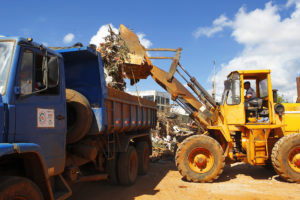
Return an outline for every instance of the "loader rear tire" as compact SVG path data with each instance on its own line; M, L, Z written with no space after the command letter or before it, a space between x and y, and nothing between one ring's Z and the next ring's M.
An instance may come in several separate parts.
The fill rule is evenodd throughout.
M294 134L286 135L276 142L276 143L272 151L272 156L271 154L272 162L273 166L278 175L284 179L289 182L295 182L300 183L300 136L299 132Z
M138 158L137 153L135 147L131 146L129 146L127 152L124 152L120 153L118 161L118 173L119 183L122 185L131 185L135 183L137 177L138 169Z
M186 181L199 182L211 182L218 178L223 171L225 164L225 158L223 154L223 150L220 144L214 139L208 136L204 135L195 135L185 139L180 145L176 153L175 162L176 160L176 165L180 173Z
M25 200L42 200L44 199L40 190L38 186L33 182L29 179L21 177L11 176L4 176L0 178L0 200L24 199Z
M150 153L149 144L147 142L143 141L137 143L136 149L138 157L138 173L139 175L143 175L147 174L149 166L149 151Z
M93 117L93 115L91 107L87 98L80 93L74 90L70 89L66 89L66 93L67 113L67 136L66 140L67 144L71 144L77 142L83 138L86 135L90 128L92 123Z

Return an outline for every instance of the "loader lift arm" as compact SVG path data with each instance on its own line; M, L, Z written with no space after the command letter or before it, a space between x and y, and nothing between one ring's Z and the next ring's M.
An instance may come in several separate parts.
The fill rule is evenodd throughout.
M155 66L152 67L150 71L152 78L171 95L172 100L177 102L190 116L193 119L197 122L200 123L202 128L207 129L207 126L211 125L212 121L214 118L214 112L216 108L216 103L203 87L199 83L198 81L187 72L179 62L181 50L183 50L180 48L176 49L147 49L147 51L174 51L176 52L174 57L150 57L150 59L171 59L172 63L169 72L167 72ZM177 80L174 76L176 72L186 82L188 87L194 92L195 96L181 83Z
M123 25L120 25L119 32L121 37L130 51L128 58L123 67L123 70L126 74L127 78L136 81L136 79L145 79L150 76L163 88L171 95L172 100L177 102L190 116L194 120L205 130L215 121L216 102L213 99L194 77L189 74L179 62L181 54L182 48L174 49L166 48L146 49L141 45L138 36ZM171 66L168 72L152 64L151 59L168 59L172 60ZM174 57L148 57L147 51L173 52L175 53ZM181 83L174 77L176 72L180 75L190 88L194 95Z

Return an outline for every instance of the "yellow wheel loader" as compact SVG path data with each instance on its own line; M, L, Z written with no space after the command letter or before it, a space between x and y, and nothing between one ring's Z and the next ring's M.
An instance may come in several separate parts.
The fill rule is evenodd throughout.
M222 172L225 164L225 159L232 162L244 162L253 165L267 165L271 162L278 175L290 182L300 182L300 103L287 103L283 104L277 103L277 90L272 89L270 70L241 70L231 72L224 83L224 90L221 101L217 103L200 84L197 80L186 71L179 61L182 49L145 49L140 43L137 36L121 24L120 34L130 50L130 55L123 69L127 77L135 81L150 76L162 87L171 94L172 100L175 101L187 111L192 119L199 125L201 131L197 134L187 138L180 145L176 153L176 165L180 173L186 180L196 182L211 182L218 178ZM151 59L171 59L172 63L169 73L151 64ZM146 51L175 51L175 57L148 57ZM244 84L247 80L251 83L256 95L250 99L244 96ZM174 76L176 72L186 81L190 90L186 89Z

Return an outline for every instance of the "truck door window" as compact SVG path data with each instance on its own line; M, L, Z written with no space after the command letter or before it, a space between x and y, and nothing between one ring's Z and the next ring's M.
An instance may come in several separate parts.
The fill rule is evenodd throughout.
M45 71L46 73L46 68L45 61L46 57L38 53L37 52L35 59L35 79L34 83L35 91L37 91L45 89L47 84L48 84L48 88L44 91L37 94L42 95L55 95L59 94L59 69L58 60L56 56L48 56L47 59L47 65L48 73L46 77ZM45 80L47 76L48 80Z
M23 53L19 79L19 84L21 92L21 94L25 95L33 93L32 92L32 83L33 61L33 52L25 49Z
M34 86L34 90L37 91L44 89L46 86L44 82L44 78L43 65L44 59L43 55L42 55L38 53L37 53L35 57L35 77Z
M46 57L39 53L35 53L31 50L25 49L23 53L21 66L19 78L19 86L21 91L21 95L26 95L34 93L37 95L59 95L59 67L58 60L56 56L47 56L47 66L45 62ZM46 77L46 66L48 69L48 73ZM46 89L47 84L48 88ZM44 79L48 78L48 80Z

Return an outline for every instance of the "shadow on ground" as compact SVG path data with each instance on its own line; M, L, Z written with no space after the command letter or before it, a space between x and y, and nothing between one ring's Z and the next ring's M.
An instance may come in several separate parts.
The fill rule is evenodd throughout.
M172 162L160 162L158 163L151 163L148 174L143 176L138 176L136 183L133 185L128 187L116 185L112 185L105 181L94 182L80 183L76 184L71 187L73 192L73 194L70 200L80 200L84 199L95 200L111 200L111 199L115 200L124 199L129 200L139 196L146 195L155 195L159 190L154 189L159 183L166 175L170 171L177 170L175 166ZM168 167L164 166L168 164Z
M257 180L268 180L272 179L281 182L286 182L286 181L280 178L273 169L272 167L268 169L262 166L251 166L250 164L240 163L236 163L232 165L226 165L223 172L218 180L214 181L217 182L224 182L237 178L237 175L242 175L249 176L254 179Z

